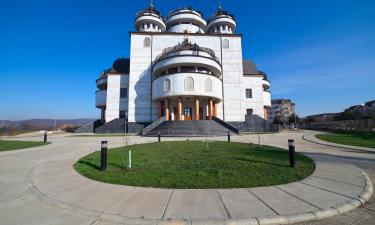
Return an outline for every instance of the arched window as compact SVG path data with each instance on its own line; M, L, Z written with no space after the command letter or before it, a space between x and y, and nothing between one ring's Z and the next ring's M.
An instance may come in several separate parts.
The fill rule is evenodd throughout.
M205 88L205 92L212 92L212 80L208 78L207 78L204 83Z
M186 77L184 83L185 91L193 91L194 89L194 81L192 77Z
M151 43L151 39L148 37L147 36L144 40L143 45L145 47L150 47Z
M229 40L228 39L224 39L222 45L223 43L223 48L224 48L228 49L229 47Z
M170 78L169 80L168 78L164 80L164 91L167 92L171 90L171 83Z

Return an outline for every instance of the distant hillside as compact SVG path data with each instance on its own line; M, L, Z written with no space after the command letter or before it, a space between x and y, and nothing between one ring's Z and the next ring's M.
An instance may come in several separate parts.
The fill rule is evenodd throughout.
M45 130L53 130L54 128L58 129L68 125L74 127L78 127L92 122L97 119L60 119L56 120L56 127L54 119L30 119L28 120L19 120L15 121L5 120L0 120L0 135L10 135L28 132L32 131Z

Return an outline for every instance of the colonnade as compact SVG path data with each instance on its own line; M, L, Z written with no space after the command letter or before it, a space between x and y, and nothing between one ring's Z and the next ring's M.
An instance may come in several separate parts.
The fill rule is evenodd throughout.
M166 120L197 120L206 119L211 120L213 116L217 116L217 104L214 99L210 98L206 98L205 103L201 104L201 103L204 98L194 97L194 102L193 100L192 108L187 108L187 113L184 109L185 105L182 97L178 97L173 99L166 98L160 101L159 118L165 116ZM203 107L207 108L206 109L206 115L203 115ZM175 100L175 107L172 108L172 100ZM174 118L171 118L172 111Z

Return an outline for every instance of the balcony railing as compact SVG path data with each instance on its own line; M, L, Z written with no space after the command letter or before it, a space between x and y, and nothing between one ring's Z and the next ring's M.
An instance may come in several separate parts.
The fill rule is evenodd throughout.
M212 17L208 19L207 23L211 23L214 20L221 18L230 18L234 21L236 21L235 16L226 11L219 11L213 15L212 16Z
M136 19L142 16L152 14L158 18L162 20L164 20L159 11L156 10L152 7L145 9L141 11L136 14Z
M175 15L186 13L190 13L196 15L197 15L203 18L203 13L200 11L193 10L192 6L187 8L181 8L177 10L173 11L168 14L168 18L169 18Z
M105 90L99 90L95 92L96 96L96 100L95 103L97 108L104 107L106 106L107 91Z
M158 56L156 58L154 61L154 63L156 63L166 58L171 54L173 53L177 53L178 56L179 54L179 52L182 51L190 50L196 52L203 52L209 54L212 58L215 61L221 65L220 61L218 57L216 57L215 52L211 49L203 47L200 47L200 46L196 44L192 44L186 40L184 42L173 47L171 47L164 49L162 53Z
M107 81L108 81L107 77L104 77L100 78L96 80L96 84L99 89L106 89L107 85Z

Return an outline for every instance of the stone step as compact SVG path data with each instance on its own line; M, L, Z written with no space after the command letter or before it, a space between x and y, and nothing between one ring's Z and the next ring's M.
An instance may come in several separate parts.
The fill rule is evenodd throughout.
M211 120L201 120L199 121L166 121L162 123L146 134L148 136L156 136L160 133L161 136L216 136L220 136L227 135L228 129L223 126L215 121Z

